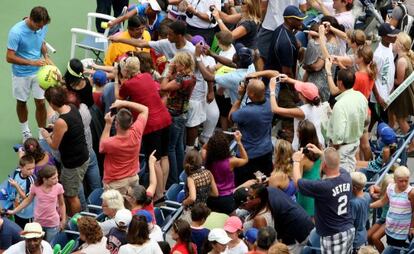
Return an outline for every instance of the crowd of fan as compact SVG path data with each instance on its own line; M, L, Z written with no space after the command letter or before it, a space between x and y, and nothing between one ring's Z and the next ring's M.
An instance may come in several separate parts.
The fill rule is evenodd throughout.
M303 253L309 244L324 253L371 253L400 251L414 234L414 192L409 182L411 172L404 166L398 166L377 185L366 188L367 181L374 179L398 149L397 131L406 134L410 131L409 119L414 113L414 84L409 85L394 101L389 101L390 95L413 72L414 56L411 39L403 21L412 14L411 1L394 2L380 9L385 22L378 26L378 34L368 38L363 30L353 29L361 25L355 15L358 3L348 0L244 0L240 1L198 0L142 0L121 14L121 9L129 1L119 1L114 8L115 19L105 24L97 20L97 32L110 29L109 44L103 63L87 63L78 59L70 59L63 75L58 75L60 85L42 89L37 82L36 74L40 66L52 63L44 43L50 18L45 7L34 7L29 16L10 29L7 47L7 61L12 64L13 90L24 143L16 148L20 165L10 176L2 190L4 210L0 219L0 253L52 253L54 238L72 222L77 225L81 243L76 253L155 253L188 254ZM182 215L174 221L169 234L173 241L167 242L156 220L154 207L164 202L166 190L185 179L184 198L178 200L184 208ZM85 196L102 188L102 221L79 213L87 210ZM39 136L34 138L29 128L26 103L31 93L34 97ZM369 227L370 208L382 208L378 220ZM98 11L110 13L111 5L98 0ZM370 143L377 139L380 151L373 154ZM120 24L127 21L127 29L119 32ZM407 147L408 155L414 150L414 142ZM206 226L208 220L217 222L213 228Z

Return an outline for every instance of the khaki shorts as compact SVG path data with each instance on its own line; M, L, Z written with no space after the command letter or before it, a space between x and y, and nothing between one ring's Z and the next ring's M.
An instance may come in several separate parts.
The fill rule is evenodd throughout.
M128 177L118 180L113 181L108 183L104 183L104 188L105 190L110 189L114 189L119 191L122 195L126 195L128 188L133 188L138 185L139 185L139 179L138 175L133 175L135 176Z
M40 88L39 84L37 80L37 76L35 75L30 76L26 77L19 77L12 75L12 80L13 94L14 98L20 101L26 102L29 98L31 93L35 99L44 99L44 89Z
M74 197L78 195L80 187L82 183L87 169L89 165L89 158L88 160L81 165L81 166L74 168L67 168L63 167L61 171L60 181L63 186L64 190L64 196L70 197Z

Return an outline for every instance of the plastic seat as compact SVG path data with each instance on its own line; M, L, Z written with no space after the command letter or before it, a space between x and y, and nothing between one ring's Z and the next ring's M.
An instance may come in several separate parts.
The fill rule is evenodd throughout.
M117 18L109 15L98 13L93 13L91 12L87 14L87 29L77 28L71 28L72 37L70 58L75 58L75 53L76 47L81 47L79 48L85 49L85 57L83 58L88 58L88 52L92 52L94 55L97 61L103 62L103 60L100 56L100 54L106 52L109 42L107 38L110 32L113 32L113 29L107 28L103 34L93 31L94 23L94 19L101 19L105 21L111 21ZM122 15L126 12L127 8L125 6L121 15ZM119 27L119 30L123 30L122 22Z
M184 187L183 184L179 184L175 183L176 184L171 185L169 189L166 191L165 196L166 200L175 201L177 202L177 197L180 191L183 190Z
M87 200L88 205L87 205L89 212L95 213L96 214L100 214L102 211L102 199L101 197L104 191L103 188L99 188L94 190L93 190L88 197Z

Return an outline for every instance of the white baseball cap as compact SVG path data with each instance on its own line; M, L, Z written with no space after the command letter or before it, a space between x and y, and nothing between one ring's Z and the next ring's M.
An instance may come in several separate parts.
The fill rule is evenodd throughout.
M208 241L215 241L219 243L224 245L229 243L231 240L231 239L227 234L224 229L220 228L216 228L211 230L208 236Z
M130 210L126 209L121 209L117 211L115 216L114 219L115 223L119 226L128 226L130 223L132 219L132 214Z
M157 1L158 0L141 0L141 3L148 3L153 10L156 11L161 11L161 8Z

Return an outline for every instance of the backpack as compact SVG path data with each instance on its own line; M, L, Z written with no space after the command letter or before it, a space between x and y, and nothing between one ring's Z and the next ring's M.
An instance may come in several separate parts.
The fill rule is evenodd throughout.
M414 31L413 27L414 28L413 24L414 20L413 16L412 16L408 14L408 10L405 4L404 4L400 1L399 0L398 5L402 10L403 13L402 18L399 23L400 30L406 33L413 39Z

